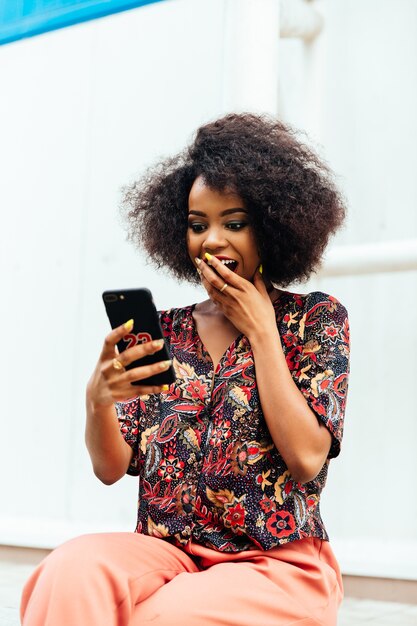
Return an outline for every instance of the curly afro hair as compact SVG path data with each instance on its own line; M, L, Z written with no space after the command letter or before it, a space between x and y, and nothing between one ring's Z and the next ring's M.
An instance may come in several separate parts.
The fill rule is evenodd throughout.
M207 186L216 191L232 190L241 197L249 213L265 277L281 287L305 280L318 268L330 235L334 233L343 222L345 211L343 198L335 186L329 169L310 148L298 140L294 130L276 119L247 113L229 115L199 128L192 144L179 155L165 160L149 170L142 179L125 188L122 205L127 221L129 240L146 251L158 267L166 267L179 279L200 283L196 269L188 255L186 240L187 233L188 197L193 183L198 176L202 176Z

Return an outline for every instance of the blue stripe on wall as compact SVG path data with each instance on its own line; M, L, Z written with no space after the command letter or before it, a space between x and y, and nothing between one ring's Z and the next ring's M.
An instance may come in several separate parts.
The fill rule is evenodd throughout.
M0 0L0 45L20 39L40 34L49 31L105 16L122 11L161 1L163 0Z

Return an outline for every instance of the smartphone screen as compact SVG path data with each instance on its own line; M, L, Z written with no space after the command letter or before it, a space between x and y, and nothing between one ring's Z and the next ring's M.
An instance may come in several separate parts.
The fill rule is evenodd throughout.
M102 295L103 300L110 323L113 329L133 318L134 326L130 333L127 333L117 345L119 353L138 344L145 343L152 340L164 338L156 308L150 290L145 288L105 291ZM155 385L170 384L175 381L175 373L172 365L168 370L138 381L132 382L131 385ZM146 356L133 362L125 368L128 369L151 364L171 358L165 342L163 348L154 354Z

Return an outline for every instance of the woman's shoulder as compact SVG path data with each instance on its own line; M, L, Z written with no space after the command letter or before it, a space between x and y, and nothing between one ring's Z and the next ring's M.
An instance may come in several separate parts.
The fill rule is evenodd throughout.
M348 314L346 308L336 297L321 291L313 291L305 294L286 292L281 301L281 307L276 310L278 327L279 326L283 343L293 357L300 348L300 341L305 347L304 359L311 351L312 358L311 374L318 363L317 355L328 358L331 354L336 355L340 358L349 358L350 335Z
M161 320L164 319L168 319L172 320L178 317L184 316L185 314L189 314L196 305L194 304L181 307L172 307L165 309L158 310L158 314Z
M277 299L277 303L282 305L293 306L302 310L307 314L312 308L320 306L330 309L342 309L346 310L344 306L339 299L332 295L321 291L314 291L306 293L299 293L281 290L278 298Z
M349 332L348 314L344 305L334 296L321 291L314 291L303 294L285 291L281 293L278 299L279 303L276 309L277 321L284 324L286 328L291 329L292 333L296 332L304 338L310 334L320 331L337 335L343 330L343 334L347 336Z
M190 317L195 304L182 307L172 307L167 309L159 310L158 313L161 326L165 334L169 334L172 330L179 330Z

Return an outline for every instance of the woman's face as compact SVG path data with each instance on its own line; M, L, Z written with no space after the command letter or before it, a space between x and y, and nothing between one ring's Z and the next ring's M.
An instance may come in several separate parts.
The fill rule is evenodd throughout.
M200 175L194 182L190 191L188 205L189 210L188 217L187 244L190 257L196 267L195 257L203 258L206 252L215 256L226 263L227 267L251 282L260 262L253 231L249 223L249 215L242 200L236 193L215 191L206 186L203 179Z

